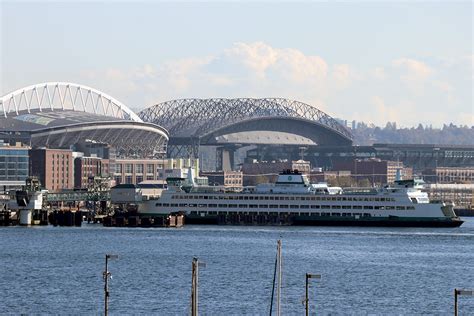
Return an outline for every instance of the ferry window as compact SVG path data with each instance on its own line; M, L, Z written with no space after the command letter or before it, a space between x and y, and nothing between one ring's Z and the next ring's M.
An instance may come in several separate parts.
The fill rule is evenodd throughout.
M223 208L227 208L227 204L219 204L218 206Z
M226 215L227 213L228 212L219 211L218 214L221 215Z
M259 208L268 208L268 205L267 205L261 204L263 205L259 205Z
M264 197L265 200L269 200L269 197L267 196Z
M195 207L198 205L196 204L189 204L189 207Z
M239 208L247 208L247 205L245 204L239 204Z
M254 204L250 204L249 207L250 208L258 208L258 205Z
M322 212L321 215L322 216L328 216L331 214L329 213Z
M320 205L311 205L311 208L314 209L319 209L320 207Z
M197 212L196 211L192 211L189 213L193 214L197 214Z
M364 206L364 209L368 210L373 209L373 206L366 206L368 205Z
M290 208L295 209L299 209L299 206L297 205L290 205Z
M342 209L351 209L351 206L349 205L344 205L343 204Z
M383 202L385 201L385 198L380 198L380 201Z
M179 207L187 207L188 205L189 204L181 203L180 202Z
M341 197L337 197L336 199L337 201L341 201L342 198Z
M279 208L288 208L288 205L279 205Z
M178 204L171 204L171 207L178 207Z
M333 204L332 209L341 209L341 206L339 205L334 205Z
M249 197L248 196L244 196L244 200L249 200Z
M285 200L289 200L289 197L285 196L284 199Z
M411 206L407 206L406 209L409 210L415 210L415 207Z
M364 213L363 216L365 217L369 217L372 215L368 213Z
M358 205L353 205L352 208L355 209L362 209L362 206Z
M393 210L396 208L392 206L386 206L385 209L388 210Z
M348 199L346 197L342 197L342 201L346 201Z
M207 204L198 204L198 207L203 207L201 208L207 207Z
M239 200L243 200L243 196L239 196L238 198Z
M308 209L309 207L309 205L300 205L300 209Z
M278 208L278 205L270 205L270 208Z
M295 200L295 197L289 197L289 200Z
M396 209L399 210L405 210L405 207L403 206L397 206Z
M338 199L336 197L332 197L331 199L332 201L336 201Z
M208 196L204 196L204 199L208 199L209 197Z
M331 208L330 205L321 205L321 208L324 209L330 209Z
M169 203L163 203L163 207L169 207L170 206Z
M320 216L320 213L319 212L315 212L311 214L314 216Z
M162 206L162 203L156 203L155 206L160 207Z
M354 199L352 197L348 197L347 199L348 201L352 201Z
M317 199L315 197L311 197L310 199L311 201L315 201Z

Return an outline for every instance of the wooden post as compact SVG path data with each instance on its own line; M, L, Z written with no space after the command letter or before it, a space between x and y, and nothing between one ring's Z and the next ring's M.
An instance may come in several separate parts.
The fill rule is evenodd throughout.
M108 284L108 280L110 273L108 270L108 255L106 255L105 258L105 263L104 280L105 284L104 285L104 310L104 315L107 316L108 314L108 303L109 293Z
M277 244L278 262L278 277L277 296L277 316L281 316L281 308L280 304L281 298L281 292L282 272L282 244L281 240L278 240Z
M106 254L105 257L105 271L103 272L104 284L104 315L107 316L108 314L108 302L110 294L109 291L108 285L108 281L111 275L111 274L108 270L108 260L111 259L115 259L119 256L115 255Z
M305 288L305 308L306 316L309 316L309 294L308 296L309 288L309 275L310 274L306 273Z
M458 316L458 291L455 287L454 292L454 316Z
M203 262L199 262L198 258L193 258L192 267L192 280L191 301L191 315L193 316L197 316L198 314L198 285L199 267L206 267L206 264Z

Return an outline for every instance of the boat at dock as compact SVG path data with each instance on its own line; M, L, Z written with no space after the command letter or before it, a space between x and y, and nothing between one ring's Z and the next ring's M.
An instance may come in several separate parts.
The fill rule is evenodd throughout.
M324 183L311 184L306 176L297 171L288 170L279 174L276 183L260 184L254 187L245 187L240 191L229 191L222 187L196 185L192 178L169 178L167 189L162 191L158 198L139 202L138 211L141 217L167 216L171 214L184 214L186 224L297 225L351 226L433 227L459 227L464 222L454 213L454 204L445 202L429 200L427 192L423 192L423 179L397 180L394 183L381 188L347 188L331 187Z

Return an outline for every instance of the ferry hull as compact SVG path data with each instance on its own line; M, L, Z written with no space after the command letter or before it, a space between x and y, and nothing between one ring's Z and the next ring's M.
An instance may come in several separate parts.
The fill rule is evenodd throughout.
M185 224L218 225L243 225L266 226L348 226L371 227L443 227L447 228L454 227L460 227L464 222L458 218L398 218L379 218L357 219L324 218L324 217L315 218L305 217L283 218L260 218L257 216L245 216L241 217L235 216L230 217L214 216L193 216L187 215L185 218Z

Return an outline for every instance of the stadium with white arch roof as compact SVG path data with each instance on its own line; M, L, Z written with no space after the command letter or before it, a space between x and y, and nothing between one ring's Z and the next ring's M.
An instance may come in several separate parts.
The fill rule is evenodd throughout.
M152 123L143 122L132 110L114 98L102 92L87 86L72 83L60 82L49 82L29 86L7 94L0 99L0 134L5 142L21 142L29 145L34 148L40 147L57 148L69 148L83 142L106 144L114 147L118 156L137 157L164 156L166 152L166 146L169 136L165 128Z

